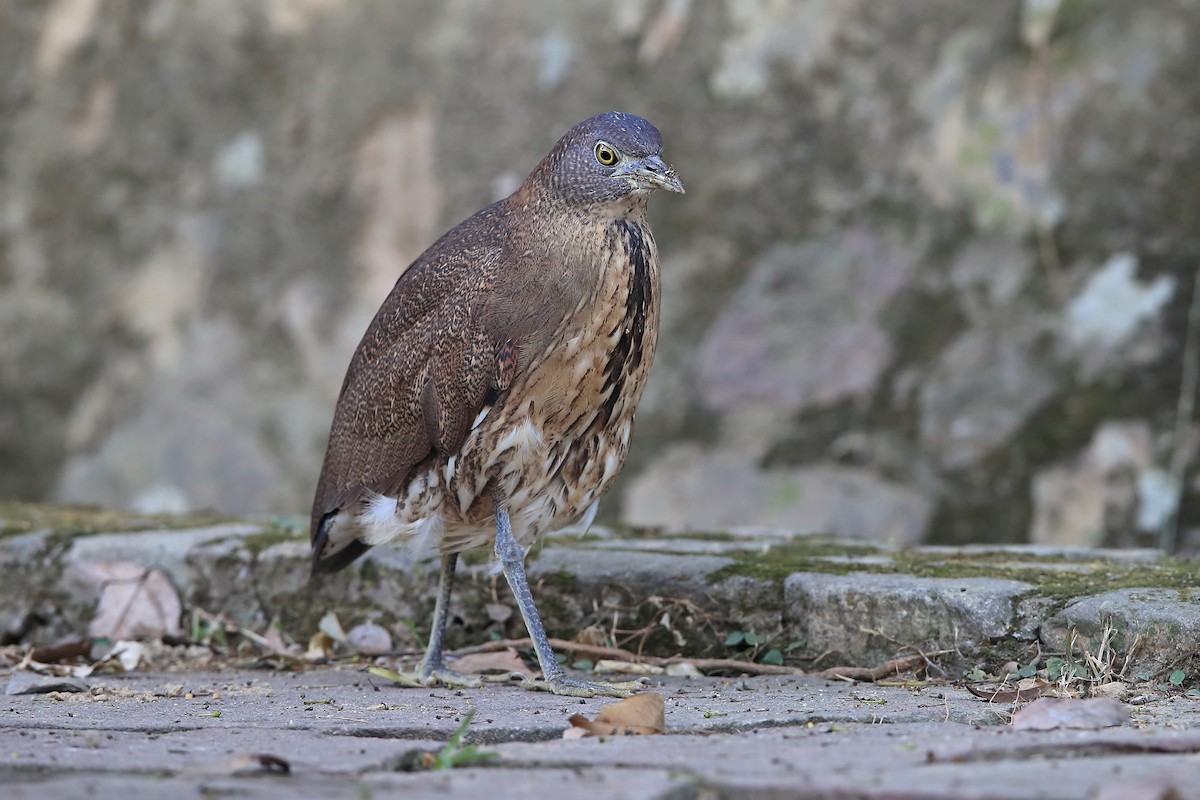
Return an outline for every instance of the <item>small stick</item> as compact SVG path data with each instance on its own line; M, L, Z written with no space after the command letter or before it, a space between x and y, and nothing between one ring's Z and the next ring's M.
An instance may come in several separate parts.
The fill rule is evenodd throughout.
M678 656L666 658L642 655L627 650L551 638L550 643L554 648L594 657L665 667L675 663L690 663L702 670L728 669L761 675L806 675L831 680L846 680L872 682L912 668L928 660L928 656L942 655L953 651L941 650L932 653L911 655L891 660L875 667L836 667L809 674L798 668L719 658L689 658ZM477 653L530 647L532 642L527 638L492 641L454 651L452 655L459 656Z
M950 653L952 650L941 650L926 654L922 653L896 658L875 667L834 667L808 674L812 677L819 677L831 680L838 679L871 682L908 670L928 661L928 657Z
M638 654L628 650L552 638L549 643L557 649L594 657L664 667L674 663L691 663L699 669L736 669L750 674L803 675L804 671L798 668L719 658L697 659L675 656L665 658ZM492 641L454 651L452 655L459 656L475 653L531 647L531 641L527 638Z

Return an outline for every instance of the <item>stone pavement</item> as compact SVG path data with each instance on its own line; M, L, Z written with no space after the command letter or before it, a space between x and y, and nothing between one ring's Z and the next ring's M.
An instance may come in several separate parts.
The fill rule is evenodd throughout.
M1200 798L1200 652L1200 569L1154 552L1025 547L894 548L760 529L714 534L600 531L553 537L530 557L529 572L551 635L568 638L587 628L658 656L776 658L809 670L835 665L874 666L904 653L931 653L930 682L897 685L832 682L809 676L651 678L647 689L665 695L667 736L562 740L567 717L576 712L592 717L608 701L555 698L500 683L463 691L400 688L352 667L321 667L293 673L230 667L253 659L222 659L220 671L144 671L89 676L85 692L6 696L0 724L0 797L424 797L596 797L1089 798ZM307 579L307 542L291 520L155 519L0 505L0 641L19 645L126 623L134 609L152 607L145 634L189 639L201 611L260 634L277 629L305 643L324 613L335 612L346 628L370 621L387 628L397 649L414 648L431 612L434 571L394 550L376 549L356 567L314 586ZM1017 731L1007 724L1013 703L989 703L956 684L966 673L1000 675L1013 664L1047 669L1050 655L1067 656L1122 677L1133 723L1103 730ZM455 645L521 634L507 591L481 562L466 568L453 599ZM475 713L466 738L495 756L451 771L408 771L420 752L439 752L470 709Z
M926 547L902 549L759 529L711 534L613 531L597 528L583 538L575 531L556 535L530 554L528 571L539 609L550 635L568 639L587 628L644 632L635 642L644 652L702 657L728 657L727 633L746 631L801 665L877 665L901 652L948 650L939 663L951 670L1025 660L1030 652L1065 650L1069 630L1076 645L1096 651L1107 634L1132 672L1156 676L1178 669L1200 673L1200 564L1167 559L1159 551L1009 546ZM100 608L122 605L131 586L159 586L155 602L187 611L199 608L261 632L273 621L299 641L307 641L323 614L335 612L346 629L368 620L387 627L399 648L418 647L432 611L436 569L391 547L375 548L347 571L310 583L307 536L298 520L222 521L140 518L0 504L0 642L45 641L83 631ZM506 587L485 562L461 567L451 610L450 646L525 634ZM180 634L178 609L167 611L164 632Z
M557 698L502 684L461 691L400 688L353 669L323 669L287 674L250 671L102 676L84 694L6 696L0 735L0 778L6 798L119 797L129 800L220 796L317 798L462 797L716 798L721 797L973 798L1200 798L1200 703L1176 696L1133 708L1133 725L1096 731L1018 731L1004 724L1009 706L990 704L954 687L907 688L832 682L805 677L654 679L646 689L665 695L667 735L574 740L560 738L572 713L590 716L612 700ZM442 771L404 771L418 760L413 751L438 751L472 708L475 714L466 739L496 755L482 764ZM291 772L280 775L265 765L285 763Z

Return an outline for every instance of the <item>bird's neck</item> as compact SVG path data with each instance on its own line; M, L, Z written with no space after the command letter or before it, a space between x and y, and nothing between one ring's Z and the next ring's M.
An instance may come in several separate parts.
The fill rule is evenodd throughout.
M614 285L629 283L631 276L615 274L617 248L625 247L622 231L631 226L651 238L645 223L645 198L632 198L629 203L586 206L576 204L553 206L543 198L525 205L519 193L509 199L520 204L514 210L524 210L522 217L538 220L538 224L525 227L513 240L513 274L521 277L505 281L495 287L498 308L503 309L508 325L533 346L567 326L604 298L612 294Z

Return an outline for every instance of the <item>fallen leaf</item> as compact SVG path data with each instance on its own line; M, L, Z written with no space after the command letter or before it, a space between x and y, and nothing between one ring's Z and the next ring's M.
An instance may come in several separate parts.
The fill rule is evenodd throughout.
M284 639L277 619L269 625L266 633L263 638L270 652L274 654L283 655L293 655Z
M91 654L92 639L76 636L70 636L59 640L49 645L36 645L30 653L31 660L45 663L61 661L82 657L87 657Z
M372 666L367 669L369 674L406 686L415 688L423 686L420 682L409 676L386 667Z
M18 671L13 673L6 688L6 695L43 694L53 692L84 692L88 691L88 685L82 680L70 677L44 676L26 671Z
M18 668L49 676L79 678L87 678L94 672L100 662L90 664L74 665L55 663L42 663L29 659L25 659Z
M98 560L74 563L68 569L67 579L85 593L98 597L96 612L89 626L89 635L94 638L122 639L151 638L184 635L180 623L182 605L177 591L164 571L156 568L148 569L134 562Z
M319 631L310 638L307 650L304 657L309 661L319 661L334 658L335 641L329 634L323 631Z
M968 684L964 687L974 696L996 703L1004 703L1023 702L1040 697L1047 689L1047 685L1033 685L1025 688L1005 689L998 687L990 689L981 689Z
M332 640L343 644L347 644L347 636L343 629L335 612L330 611L325 614L318 623L318 629L327 635Z
M647 692L638 694L605 707L599 711L594 722L579 714L572 715L568 720L573 729L583 730L584 734L573 734L569 728L564 734L564 738L578 738L584 736L637 735L662 734L665 728L664 717L664 700L661 694Z
M1051 730L1059 728L1084 729L1088 730L1123 725L1131 719L1128 709L1119 701L1109 696L1085 699L1068 699L1040 698L1014 713L1011 726L1017 730Z
M454 671L468 675L473 674L497 673L508 674L517 673L527 677L532 677L535 673L529 669L516 651L511 649L501 651L485 652L468 654L456 659L452 665Z

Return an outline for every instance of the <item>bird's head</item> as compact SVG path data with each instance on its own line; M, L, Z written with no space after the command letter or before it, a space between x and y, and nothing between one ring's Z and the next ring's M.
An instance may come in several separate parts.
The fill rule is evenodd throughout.
M662 159L662 136L653 125L639 116L620 112L606 112L579 123L564 135L530 177L549 185L555 194L572 204L589 205L621 201L633 197L644 197L657 188L683 194L685 188L675 173Z

